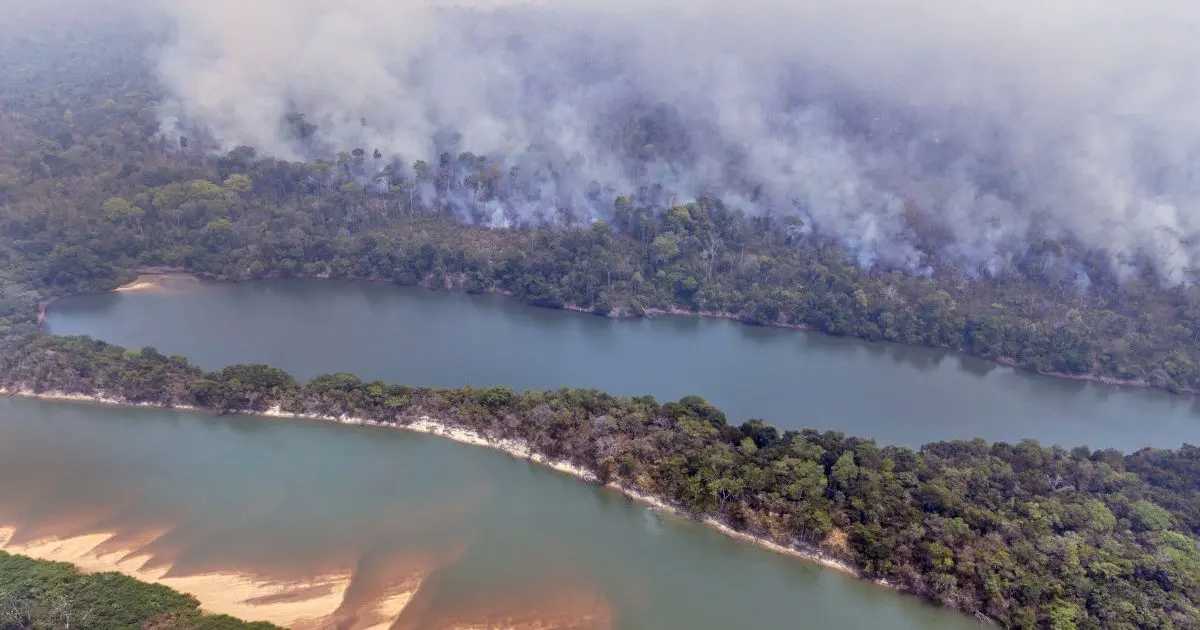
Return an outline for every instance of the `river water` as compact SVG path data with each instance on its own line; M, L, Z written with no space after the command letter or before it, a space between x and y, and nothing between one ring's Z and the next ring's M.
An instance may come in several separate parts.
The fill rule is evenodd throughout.
M188 575L236 572L260 582L319 584L257 597L257 606L227 609L247 617L290 622L303 607L337 615L316 620L309 627L380 628L511 627L650 628L977 628L969 618L816 565L732 540L694 522L648 509L620 495L499 452L398 430L71 403L0 398L0 524L16 528L9 549L50 537L71 541L98 532L116 534L94 553L136 558L167 573L166 584L189 589ZM388 593L416 589L398 618L369 619ZM211 594L200 598L207 607L243 587L234 582L206 586ZM66 555L65 542L39 546L40 555L80 562L84 549Z
M447 293L381 284L328 281L270 281L233 284L172 277L156 290L75 297L60 301L49 310L48 328L56 334L85 334L130 347L153 346L168 354L182 354L210 369L238 362L266 362L305 378L324 372L346 371L402 384L450 387L504 384L514 388L590 387L625 395L651 394L664 401L698 393L726 411L732 423L756 416L783 428L833 429L891 444L917 445L943 439L1038 440L1046 444L1131 450L1145 446L1173 448L1200 441L1200 411L1195 398L1044 377L948 352L743 325L730 321L672 317L617 321L583 314L530 307L500 296Z
M688 520L650 510L612 492L489 450L396 430L69 403L0 399L0 540L8 549L100 568L115 567L198 594L207 607L312 628L422 628L478 626L617 628L975 628L973 620L824 568L735 541ZM829 428L900 444L973 437L1130 449L1146 445L1175 447L1200 435L1200 419L1193 399L1040 377L948 353L685 317L622 321L528 307L502 297L442 293L377 284L324 281L278 281L230 284L176 277L148 290L62 299L49 312L48 328L56 334L86 334L131 347L152 346L214 368L237 362L269 362L305 379L322 372L347 371L400 383L431 386L594 387L617 393L671 399L696 392L725 409L733 421L760 416L779 426Z

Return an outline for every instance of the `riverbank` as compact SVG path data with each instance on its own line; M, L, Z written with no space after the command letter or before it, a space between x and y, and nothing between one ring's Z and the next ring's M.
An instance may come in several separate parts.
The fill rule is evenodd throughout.
M354 576L350 572L308 576L302 579L286 579L256 575L240 571L212 571L196 574L174 575L172 566L164 566L143 549L151 546L162 532L151 532L136 544L113 543L124 538L113 532L99 532L58 537L52 536L18 542L14 540L20 528L0 525L0 551L43 561L68 563L84 574L116 572L148 584L158 584L196 598L205 613L227 615L256 622L266 622L295 630L320 630L334 626L351 630L385 630L393 625L417 591L423 576L418 576L401 586L364 601L350 602Z
M317 630L341 606L351 582L351 576L347 574L316 576L300 581L284 581L230 571L178 576L172 575L170 566L151 566L151 556L141 552L142 545L115 547L110 545L117 535L113 532L101 532L59 537L42 537L29 541L14 541L20 528L0 525L0 550L40 560L69 563L84 573L117 572L146 583L159 584L195 597L206 612L228 615L253 621L264 621L289 628ZM157 536L150 535L145 543L151 543Z
M516 440L491 438L471 430L448 425L426 416L407 424L391 424L359 418L335 418L327 416L292 414L274 408L258 415L270 417L314 420L354 425L393 428L434 435L462 443L501 451L515 458L527 460L590 483L602 482L595 473L568 461L554 460L532 451L526 443ZM771 539L735 529L726 523L711 517L699 518L659 498L611 481L603 484L605 488L618 492L630 499L662 512L699 521L731 538L756 545L768 550L802 559L861 579L861 573L849 563L816 549L785 545ZM890 588L895 587L884 580L870 580L876 584Z
M278 419L294 419L396 429L442 437L459 443L498 450L518 459L526 460L590 483L599 484L600 480L595 473L568 461L550 459L534 451L525 443L517 440L492 438L470 429L453 426L426 416L414 419L408 423L389 423L357 417L338 417L289 413L276 406L262 412L246 412L246 415ZM847 562L815 548L784 545L774 540L738 530L714 518L698 518L661 499L615 482L608 482L602 485L650 508L677 516L696 520L731 538L752 544L774 552L798 558L861 579L861 573ZM102 395L93 396L61 392L35 392L28 390L10 390L0 386L0 395L17 396L54 401L171 409L203 413L209 410L187 405L168 406L149 403L133 403ZM889 588L897 588L884 580L869 580L874 583Z
M101 630L127 630L132 628L251 630L282 630L275 623L245 621L232 616L209 613L200 609L197 598L161 584L153 584L113 572L91 573L69 563L41 559L0 550L0 624L9 629L62 629L81 628ZM6 528L0 528L0 544L10 535Z
M166 290L166 281L199 282L203 277L178 269L150 269L140 271L135 279L112 289L117 293L126 293L159 291Z

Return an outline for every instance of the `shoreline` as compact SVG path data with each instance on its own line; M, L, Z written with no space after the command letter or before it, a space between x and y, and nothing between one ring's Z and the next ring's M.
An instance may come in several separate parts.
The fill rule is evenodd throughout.
M1172 390L1155 386L1143 379L1124 379L1092 373L1078 374L1022 368L1013 357L983 357L952 348L867 339L861 337L830 335L805 324L772 323L762 324L747 322L735 313L714 311L694 311L674 306L667 308L646 308L639 314L616 309L608 314L600 314L574 304L564 304L558 307L535 305L517 301L530 307L571 312L620 321L664 317L672 317L730 321L745 326L801 331L833 338L851 339L864 343L890 344L910 348L921 348L976 359L1025 373L1055 379L1096 384L1107 387L1161 392L1173 396L1194 396L1200 392L1192 389ZM114 288L110 292L127 293L157 290L163 288L151 278L181 278L228 283L236 283L285 279L281 277L234 279L170 267L149 267L136 270L137 276L131 281ZM391 281L377 278L333 278L325 276L296 276L296 280L338 280L352 282L391 283ZM416 285L397 285L418 287L431 291L445 291L469 293L460 287L447 285L439 288L420 283ZM43 326L51 301L40 305L38 325ZM483 293L514 298L511 293L500 289L490 289Z
M1133 388L1160 391L1174 395L1194 395L1196 390L1186 389L1175 392L1162 388L1155 387L1145 380L1132 380L1093 374L1074 374L1054 371L1046 372L1021 368L1012 357L997 357L993 359L985 359L1000 365L1042 376L1074 381L1095 383L1111 387L1124 388Z
M278 580L241 571L211 571L195 574L171 575L171 567L146 567L153 557L138 547L114 549L104 546L119 535L112 530L63 537L51 536L14 544L12 540L18 528L0 523L0 551L44 561L69 563L83 573L117 572L145 583L158 584L199 599L203 611L214 614L224 614L251 621L264 621L301 630L319 628L341 606L350 587L352 576L347 573L317 575L301 580Z
M140 270L132 281L117 286L110 292L117 293L130 293L158 291L165 289L161 281L172 279L190 281L199 281L207 278L200 275L194 274L181 269L152 269Z
M459 443L497 450L517 459L522 459L618 493L653 510L692 520L735 540L752 544L772 552L793 557L887 588L904 592L885 580L864 578L858 570L847 562L817 549L785 545L765 537L738 530L715 518L691 515L653 495L649 495L615 482L601 483L597 476L585 468L563 460L553 460L531 450L527 444L516 440L491 438L470 429L452 426L433 418L422 416L407 424L382 422L363 418L323 416L285 412L276 405L264 411L244 411L237 414L269 419L290 419L316 421L353 426L367 426L409 431L444 438ZM211 410L189 405L170 406L156 403L125 401L100 394L92 395L52 391L36 392L26 389L11 390L0 386L0 396L29 398L49 401L87 403L126 407L138 407L201 413L215 413Z

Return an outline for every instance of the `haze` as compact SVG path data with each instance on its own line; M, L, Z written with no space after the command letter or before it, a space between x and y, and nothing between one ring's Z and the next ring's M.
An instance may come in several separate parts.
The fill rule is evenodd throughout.
M881 265L923 273L936 264L957 266L969 275L1002 275L1030 246L1052 238L1066 247L1059 264L1086 288L1088 270L1080 261L1102 259L1118 277L1149 269L1165 284L1188 283L1197 258L1200 127L1200 9L1190 2L1039 2L855 1L800 4L762 0L738 3L704 1L481 3L184 0L126 3L159 29L159 44L147 52L165 91L160 114L164 136L206 138L219 150L245 145L282 159L315 159L363 148L368 159L358 176L369 187L380 173L403 176L414 162L470 151L500 174L509 194L488 200L463 191L446 200L464 219L496 226L607 217L618 194L657 207L710 195L749 213L791 217L791 231L840 241L864 266ZM305 134L286 121L297 113L316 128Z

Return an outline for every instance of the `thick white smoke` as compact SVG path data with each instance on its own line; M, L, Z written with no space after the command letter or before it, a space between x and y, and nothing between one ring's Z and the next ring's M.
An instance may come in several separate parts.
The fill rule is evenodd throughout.
M484 154L525 188L507 212L541 212L565 207L584 216L603 214L615 195L658 184L662 200L714 195L751 213L795 214L813 231L842 240L866 265L877 262L917 269L926 264L921 246L973 270L1001 271L1034 240L1065 238L1108 255L1118 270L1149 262L1168 284L1187 281L1200 253L1200 4L1190 1L1009 0L844 0L822 2L673 0L651 3L607 0L460 6L381 0L172 0L162 4L176 28L157 66L170 94L163 119L206 126L225 147L246 144L284 158L310 157L314 150L378 149L386 156L431 160L443 151ZM296 111L318 126L314 138L301 138L283 120Z

